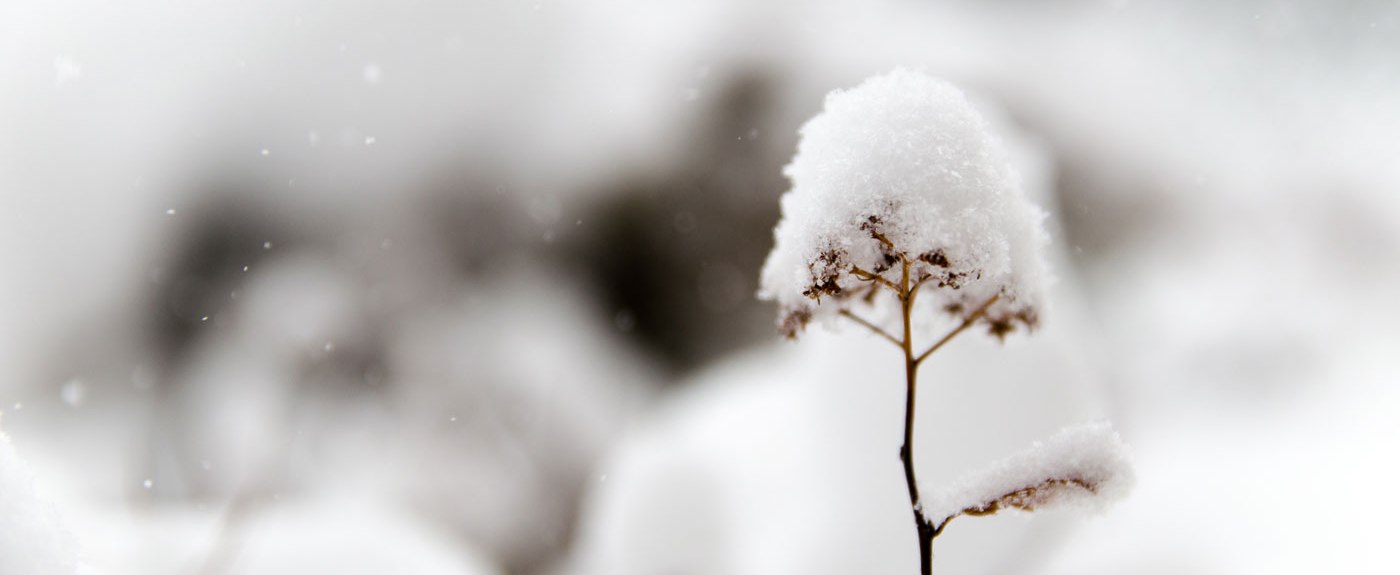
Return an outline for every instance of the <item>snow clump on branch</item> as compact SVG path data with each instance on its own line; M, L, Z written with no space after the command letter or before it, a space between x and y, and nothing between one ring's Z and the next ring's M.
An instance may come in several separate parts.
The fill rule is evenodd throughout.
M1065 428L1043 442L1037 442L1031 448L1006 458L981 471L965 476L944 489L924 489L921 510L925 518L939 528L958 515L980 516L993 514L1004 509L1028 511L1061 507L1084 507L1094 510L1103 509L1123 498L1131 490L1134 478L1128 453L1119 436L1107 422L1092 422Z
M811 320L831 317L859 302L875 302L874 291L900 286L907 265L909 286L927 287L918 299L921 305L967 320L986 302L993 301L977 319L999 338L1019 326L1032 329L1038 322L1047 274L1042 252L1049 239L1043 228L1044 213L1025 198L1007 155L985 121L957 87L919 72L899 68L851 89L834 91L825 98L824 110L802 126L797 154L784 170L793 186L781 199L782 218L775 230L776 243L763 269L759 296L780 304L779 328L792 338ZM887 315L877 322L893 331L896 319Z

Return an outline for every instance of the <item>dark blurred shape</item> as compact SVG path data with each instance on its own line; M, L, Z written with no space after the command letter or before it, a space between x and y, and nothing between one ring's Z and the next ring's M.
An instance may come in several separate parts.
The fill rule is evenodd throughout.
M453 273L461 278L486 278L515 262L541 259L550 242L543 241L547 234L551 234L559 218L557 201L550 199L531 199L502 179L484 175L478 164L465 167L454 167L439 176L428 198L420 208L422 219L431 231L431 241L437 241Z
M236 293L252 269L277 249L285 249L292 238L290 228L275 218L273 213L247 201L240 201L225 185L206 195L211 201L185 218L191 223L169 242L168 264L157 268L152 275L153 285L150 319L151 338L162 365L178 364L199 335L236 303Z
M596 232L571 254L571 260L598 285L607 305L615 311L618 327L661 357L673 369L683 371L774 333L769 307L754 300L757 274L772 243L772 227L778 217L778 196L787 187L780 172L791 138L771 138L775 85L765 69L750 69L736 74L701 121L688 150L680 152L683 162L669 174L636 176L618 181L588 218Z
M1069 254L1076 264L1103 261L1116 253L1135 248L1138 241L1157 232L1162 223L1181 208L1172 204L1173 194L1151 177L1149 169L1135 170L1127 166L1133 163L1131 158L1122 158L1114 162L1104 163L1101 158L1085 157L1070 146L1057 146L1055 198L1059 205L1055 210L1061 221Z

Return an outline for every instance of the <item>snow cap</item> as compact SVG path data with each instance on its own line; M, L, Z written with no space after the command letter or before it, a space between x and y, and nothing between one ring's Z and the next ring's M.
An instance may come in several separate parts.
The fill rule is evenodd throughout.
M797 153L783 171L793 184L781 200L782 218L775 230L775 245L762 270L759 297L780 304L779 330L793 338L810 319L835 316L841 309L860 304L874 284L868 273L900 285L905 261L910 267L910 286L922 280L917 303L964 318L996 295L1000 296L980 319L998 337L1020 326L1035 327L1041 310L1046 273L1043 252L1048 239L1042 224L1044 213L1025 198L1007 155L983 118L956 86L917 71L898 69L849 89L830 92L821 111L801 128ZM893 329L892 317L881 321Z

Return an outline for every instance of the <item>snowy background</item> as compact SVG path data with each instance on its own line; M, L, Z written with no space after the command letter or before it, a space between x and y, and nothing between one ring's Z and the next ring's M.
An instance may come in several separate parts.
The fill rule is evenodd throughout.
M958 520L934 545L939 573L1392 573L1400 417L1400 8L1390 2L775 2L732 1L209 3L7 0L0 12L0 430L0 575L338 573L664 575L914 573L918 555L897 455L903 389L897 354L857 329L778 341L772 307L753 298L801 122L819 110L823 94L900 65L919 67L972 91L1014 149L1029 192L1051 215L1056 283L1039 333L1007 342L964 336L923 367L917 444L920 479L946 482L1078 421L1109 417L1133 451L1139 484L1128 500L1098 518L1056 513Z

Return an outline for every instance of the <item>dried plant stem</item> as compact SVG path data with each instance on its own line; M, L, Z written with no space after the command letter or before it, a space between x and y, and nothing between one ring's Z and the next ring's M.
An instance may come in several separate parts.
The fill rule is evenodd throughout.
M906 376L906 399L903 443L900 449L900 457L903 467L920 546L920 566L922 575L930 575L932 571L932 541L935 534L933 525L924 517L920 510L920 500L913 461L913 429L915 414L918 363L913 355L912 342L911 315L914 293L910 288L909 265L907 258L901 258L902 267L900 296L903 334L901 346L904 355Z
M965 318L962 323L919 355L914 354L912 342L912 324L913 306L917 291L923 285L924 279L911 284L909 259L900 253L901 271L900 284L896 285L883 277L857 268L853 271L857 276L892 289L900 300L902 321L902 338L897 338L871 322L846 309L840 310L840 314L863 326L899 347L903 351L906 377L906 400L903 442L899 451L920 545L920 574L932 575L932 542L948 521L935 525L923 515L913 459L913 434L917 388L917 371L923 361L985 315L987 309L999 299L999 295L994 295Z
M969 327L985 314L988 308L999 299L1000 294L996 294L990 298L965 319L959 326L950 332L913 360L916 367L929 356L953 339L956 336Z
M839 314L869 329L878 335L889 341L897 346L903 346L903 343L898 339L873 323L859 316L847 309L840 309Z
M906 281L904 288L897 286L892 282L879 274L873 273L858 267L853 267L851 273L859 278L866 281L870 281L886 287L893 291L898 297L903 298L908 286Z

